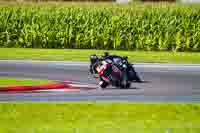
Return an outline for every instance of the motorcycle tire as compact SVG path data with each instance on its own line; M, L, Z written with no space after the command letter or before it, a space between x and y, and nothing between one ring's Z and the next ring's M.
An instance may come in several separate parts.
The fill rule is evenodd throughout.
M127 88L126 87L127 82L126 81L122 81L121 86L119 86L123 89Z
M131 83L128 82L126 85L126 87L127 89L131 87Z
M130 88L131 84L130 82L125 81L123 82L122 82L120 87L123 89L127 89Z

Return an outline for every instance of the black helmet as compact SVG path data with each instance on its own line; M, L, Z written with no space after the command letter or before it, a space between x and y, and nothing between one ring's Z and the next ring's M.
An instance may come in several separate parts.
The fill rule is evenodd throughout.
M90 56L90 61L92 64L98 61L99 59L97 55L95 54L94 54Z

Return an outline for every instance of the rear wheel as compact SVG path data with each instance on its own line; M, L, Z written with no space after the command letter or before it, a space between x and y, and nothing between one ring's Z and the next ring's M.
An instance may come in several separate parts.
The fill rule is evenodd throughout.
M129 88L130 88L131 84L131 83L127 81L123 81L120 86L122 89Z
M130 88L131 84L132 83L128 82L127 81L126 88Z

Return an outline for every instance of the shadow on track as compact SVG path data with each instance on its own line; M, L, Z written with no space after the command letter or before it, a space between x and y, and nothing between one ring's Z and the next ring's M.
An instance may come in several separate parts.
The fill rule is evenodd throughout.
M143 89L138 87L122 88L119 88L110 86L107 88L100 88L103 90L134 90Z
M139 85L140 84L151 83L151 81L143 81L141 82L133 82L131 87L129 88L123 88L115 87L110 85L106 88L99 88L97 84L95 85L97 85L97 89L106 90L139 90L143 88L138 87L134 87L135 84Z
M135 82L132 84L136 83L140 84L147 83L152 83L149 81L143 81L139 82Z

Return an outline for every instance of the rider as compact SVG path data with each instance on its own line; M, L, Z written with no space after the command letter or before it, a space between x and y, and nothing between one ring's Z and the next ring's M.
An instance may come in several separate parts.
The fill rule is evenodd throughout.
M96 68L98 65L99 67L100 63L101 65L103 60L99 58L98 57L96 54L94 54L90 56L90 64L91 62L90 66L89 70L90 68L90 73L94 75L94 76L98 76ZM99 85L103 88L107 87L109 84L110 83L106 82L105 81L101 76L100 79Z
M97 55L95 54L94 54L90 56L90 73L92 74L96 74L97 73L96 69L95 69L98 64L99 66L100 61L101 61Z

